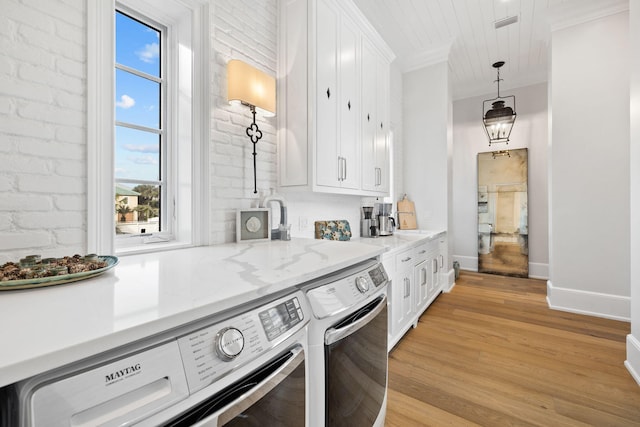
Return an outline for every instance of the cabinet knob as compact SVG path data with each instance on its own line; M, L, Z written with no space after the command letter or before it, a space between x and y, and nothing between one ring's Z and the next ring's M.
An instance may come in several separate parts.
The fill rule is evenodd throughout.
M327 94L327 98L329 99L330 97L330 93L331 95L330 90L330 88L327 88L327 92L326 92Z

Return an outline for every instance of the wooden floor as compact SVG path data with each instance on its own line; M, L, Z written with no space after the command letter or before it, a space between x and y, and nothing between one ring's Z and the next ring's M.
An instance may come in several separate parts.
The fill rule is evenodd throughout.
M389 355L389 390L386 426L585 426L640 426L640 387L632 378L623 364L626 358L625 339L630 327L627 323L551 310L546 305L546 281L462 272L452 292L440 295L422 316L417 328L410 330Z

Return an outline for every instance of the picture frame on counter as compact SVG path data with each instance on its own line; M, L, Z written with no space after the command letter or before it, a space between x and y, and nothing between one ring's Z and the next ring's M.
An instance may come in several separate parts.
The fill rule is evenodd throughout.
M250 208L248 209L238 209L236 216L236 242L257 241L266 241L271 240L270 211L269 208Z

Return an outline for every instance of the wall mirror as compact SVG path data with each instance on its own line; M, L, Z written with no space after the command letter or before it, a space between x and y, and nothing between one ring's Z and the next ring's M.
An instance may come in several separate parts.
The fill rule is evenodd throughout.
M520 149L479 153L477 159L478 181L478 272L518 277L528 277L528 198L527 194L528 176L528 150L524 148Z

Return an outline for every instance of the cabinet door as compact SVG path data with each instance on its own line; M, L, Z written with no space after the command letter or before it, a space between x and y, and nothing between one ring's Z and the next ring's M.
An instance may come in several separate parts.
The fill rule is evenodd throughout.
M414 258L413 251L409 250L397 255L396 258L396 275L399 286L401 290L402 298L400 302L400 308L396 322L399 329L403 329L406 325L411 323L415 304L414 277L413 267L414 263Z
M376 191L384 193L388 193L390 188L390 128L388 116L388 107L389 101L388 97L389 91L389 68L385 61L378 55L376 58L376 126L375 149L375 170L377 174Z
M428 286L429 278L429 260L423 260L422 262L418 263L415 267L414 273L415 277L416 297L416 309L417 313L422 313L427 306L427 302L429 297L429 290Z
M376 142L376 82L377 84L376 71L377 65L375 48L366 37L362 37L362 103L361 118L362 140L362 187L364 190L375 191L377 188L377 179L378 175L375 156Z
M359 40L359 33L355 24L344 15L340 21L339 44L339 92L338 96L339 102L339 157L341 170L339 170L340 184L343 188L359 189L361 180L360 167L360 147L358 123L359 117L358 78L359 52L358 46Z
M337 107L338 97L338 12L333 2L326 0L319 0L317 4L316 45L316 75L317 79L316 92L316 122L315 126L316 136L315 152L316 156L316 176L318 185L333 186L338 186L341 167L338 152L338 111Z

